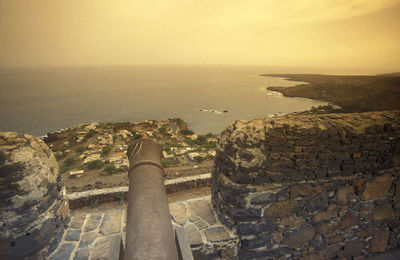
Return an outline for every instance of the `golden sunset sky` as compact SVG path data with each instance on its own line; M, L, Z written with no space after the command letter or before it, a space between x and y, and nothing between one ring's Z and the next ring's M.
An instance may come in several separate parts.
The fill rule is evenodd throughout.
M0 66L49 66L158 65L248 65L330 67L381 68L400 71L400 0L205 0L144 0L138 1L94 0L0 0Z

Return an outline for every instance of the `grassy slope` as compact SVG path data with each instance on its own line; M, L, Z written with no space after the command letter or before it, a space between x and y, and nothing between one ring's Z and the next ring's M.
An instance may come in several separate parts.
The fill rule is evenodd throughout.
M400 109L400 73L394 73L392 74L385 74L373 76L344 76L328 75L306 74L264 74L261 76L286 77L288 80L308 82L310 84L304 84L291 87L268 87L269 90L277 91L288 97L302 97L326 101L330 102L341 107L343 112L353 112L376 111Z

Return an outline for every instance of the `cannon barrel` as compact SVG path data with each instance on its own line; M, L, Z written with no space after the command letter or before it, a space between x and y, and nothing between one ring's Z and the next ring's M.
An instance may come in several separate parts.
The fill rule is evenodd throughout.
M149 139L141 139L129 146L127 154L129 159L130 166L128 175L129 179L128 207L127 214L126 246L124 252L124 259L178 259L178 253L170 216L166 191L163 177L164 173L161 162L162 149L160 145Z

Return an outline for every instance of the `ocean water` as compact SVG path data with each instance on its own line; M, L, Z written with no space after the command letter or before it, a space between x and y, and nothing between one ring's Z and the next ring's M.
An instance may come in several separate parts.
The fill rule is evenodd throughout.
M162 119L170 117L178 117L188 122L190 128L199 133L218 133L231 122L238 119L249 119L300 111L327 103L303 98L286 98L278 93L265 90L269 86L292 86L300 83L285 80L285 78L263 77L259 74L278 72L266 67L229 67L209 66L197 67L173 66L169 67L143 66L127 67L50 68L22 69L0 69L0 131L17 131L40 136L50 132L84 123L97 122L133 122L148 119ZM207 111L198 111L199 109L214 110L226 110L229 112L220 114Z

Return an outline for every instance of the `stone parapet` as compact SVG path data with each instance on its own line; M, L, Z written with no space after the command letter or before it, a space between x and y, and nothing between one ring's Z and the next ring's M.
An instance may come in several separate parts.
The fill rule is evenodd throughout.
M239 236L239 257L245 259L261 258L272 259L283 257L297 259L331 259L337 257L348 258L365 256L369 257L398 248L400 235L400 199L398 192L400 188L400 111L353 114L331 114L319 116L291 116L245 121L236 121L222 132L217 147L217 153L212 174L212 201L221 222Z
M63 235L64 227L68 220L68 202L56 159L50 149L38 138L20 133L2 132L0 136L0 193L1 199L0 210L0 259L18 259L31 258L43 259L58 243L58 239Z

